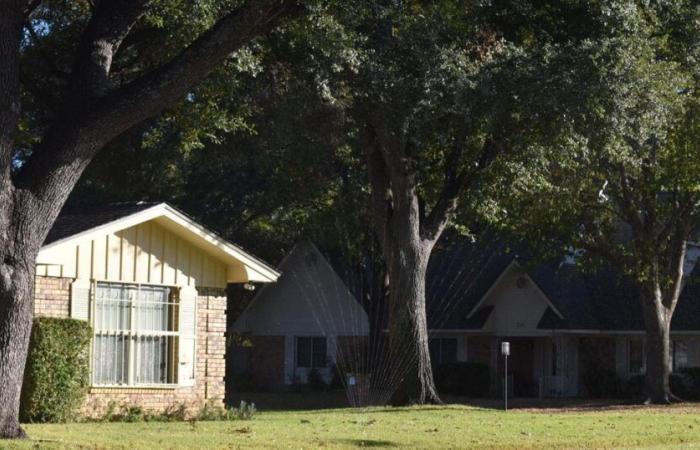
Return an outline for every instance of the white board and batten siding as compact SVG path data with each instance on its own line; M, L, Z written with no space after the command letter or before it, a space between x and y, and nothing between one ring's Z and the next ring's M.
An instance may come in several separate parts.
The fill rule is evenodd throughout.
M128 228L83 240L70 241L46 250L42 254L42 260L49 260L50 264L39 261L37 265L37 275L56 276L80 279L100 280L116 282L154 284L173 286L201 286L225 288L227 281L227 265L188 240L167 229L155 221L148 221Z

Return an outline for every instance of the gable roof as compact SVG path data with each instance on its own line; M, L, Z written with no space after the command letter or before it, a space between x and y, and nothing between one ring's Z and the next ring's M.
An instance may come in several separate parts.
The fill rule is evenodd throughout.
M514 259L514 255L503 241L486 238L483 242L455 245L435 250L429 262L426 286L426 304L428 325L429 329L480 329L488 318L491 310L470 316L471 311Z
M528 254L523 245L512 245L496 238L496 242L460 243L445 251L435 253L429 265L427 294L428 324L430 329L480 330L493 311L480 305L481 301L500 276L517 260L534 283L550 302L537 327L542 330L611 331L644 331L644 324L637 290L633 284L611 268L590 272L584 272L570 265L561 265L559 260L530 264ZM700 331L700 283L689 281L682 293L672 323L672 331ZM435 289L433 285L444 277L453 279L448 288ZM444 298L456 299L448 309L438 305L447 303ZM696 267L695 274L700 274L700 267Z
M283 273L277 283L263 286L252 299L230 328L232 332L261 334L285 332L305 332L320 331L326 334L352 334L367 335L369 326L367 316L361 305L324 256L311 241L305 240L296 244L279 265Z
M166 227L186 236L198 245L226 263L238 265L243 264L248 272L250 281L273 282L280 276L279 272L270 265L234 244L225 240L213 231L200 224L186 214L166 203L150 203L141 202L112 204L93 207L70 208L62 211L48 235L39 253L38 263L51 263L42 259L42 251L45 255L50 250L77 240L88 239L96 235L118 231L153 219Z
M91 229L120 219L145 210L157 205L157 203L145 202L137 202L133 203L118 203L112 204L65 208L61 211L43 244L45 246L64 239L69 238L83 232Z

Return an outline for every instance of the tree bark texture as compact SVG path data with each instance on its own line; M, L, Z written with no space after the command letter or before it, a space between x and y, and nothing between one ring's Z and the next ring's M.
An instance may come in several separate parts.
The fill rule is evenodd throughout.
M388 278L389 324L388 348L384 357L389 367L383 374L382 396L386 395L387 388L392 391L384 398L394 404L421 403L441 403L435 386L429 350L429 337L427 324L425 283L428 263L432 249L449 218L450 211L446 211L437 223L437 228L429 227L421 209L416 179L416 173L406 149L406 144L395 134L380 126L367 134L367 158L370 182L372 187L372 212L376 235L381 245Z
M669 404L673 397L670 387L671 361L670 351L671 347L670 334L670 327L672 312L665 307L658 292L648 292L643 296L642 303L646 332L645 354L646 360L645 387L647 403L660 404Z

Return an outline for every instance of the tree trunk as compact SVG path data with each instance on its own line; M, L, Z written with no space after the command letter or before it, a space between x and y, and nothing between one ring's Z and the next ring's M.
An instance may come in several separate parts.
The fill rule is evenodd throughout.
M20 397L29 339L31 333L34 303L33 301L35 265L30 257L25 263L1 264L0 270L0 377L3 381L0 391L0 438L25 438L26 436L19 423Z
M389 301L390 306L389 357L392 368L391 376L393 384L397 389L392 398L392 404L429 403L441 403L434 382L429 350L429 339L427 326L426 309L425 283L429 253L424 244L417 242L394 252L394 257L389 266L389 277L391 281Z
M421 215L415 190L409 187L399 187L394 196L394 208L390 223L392 237L389 243L391 249L388 253L387 270L389 281L389 361L392 365L390 385L397 388L391 400L392 404L427 403L441 403L434 382L429 350L429 341L426 312L426 279L428 262L434 241L423 240L421 233Z
M671 314L662 303L659 294L646 294L642 304L646 330L646 343L645 348L646 366L645 387L647 399L644 403L659 404L667 404L671 402L672 396L670 385L671 359L670 354L670 330Z

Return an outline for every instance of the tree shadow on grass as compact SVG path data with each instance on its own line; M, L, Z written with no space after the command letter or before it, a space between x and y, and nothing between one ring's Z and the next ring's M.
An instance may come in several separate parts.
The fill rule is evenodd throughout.
M341 444L345 445L349 445L359 447L396 447L399 445L392 441L385 440L365 439L336 439L335 442Z

